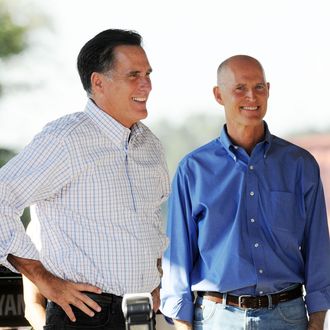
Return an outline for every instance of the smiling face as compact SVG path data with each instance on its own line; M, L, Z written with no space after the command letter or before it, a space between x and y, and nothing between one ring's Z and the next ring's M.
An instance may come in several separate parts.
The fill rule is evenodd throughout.
M101 73L94 72L91 77L92 91L92 97L96 104L104 111L110 115L124 126L129 128L138 121L147 117L147 109L146 105L149 94L152 88L150 78L151 68L143 48L136 46L127 46L122 45L115 48L114 54L115 58L113 67L109 72Z
M269 93L269 85L266 81L263 69L257 61L251 58L241 56L237 56L230 60L219 73L218 78L218 85L214 89L214 95L218 103L224 106L226 118L227 126L231 131L244 127L263 129L263 119L267 110L267 104Z

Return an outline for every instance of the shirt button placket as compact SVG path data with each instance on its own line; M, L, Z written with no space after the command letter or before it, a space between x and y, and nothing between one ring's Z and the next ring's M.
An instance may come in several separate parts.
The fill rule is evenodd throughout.
M258 178L255 172L255 166L249 163L248 168L248 172L246 173L247 183L247 192L248 196L247 199L248 217L250 225L249 229L249 233L251 241L252 249L252 254L254 262L256 269L257 277L259 278L258 282L262 285L263 280L261 278L264 274L264 258L260 233L260 229L257 225L256 218L258 214ZM261 295L262 290L260 290Z

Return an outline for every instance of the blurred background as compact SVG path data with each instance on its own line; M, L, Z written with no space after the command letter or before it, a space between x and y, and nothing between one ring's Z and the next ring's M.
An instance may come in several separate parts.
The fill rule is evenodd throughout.
M330 59L330 45L328 41L330 6L328 0L283 0L273 1L251 0L224 1L216 0L197 1L193 0L169 1L127 0L120 1L102 0L87 1L61 0L0 0L0 148L18 153L47 122L66 114L83 110L86 100L76 68L76 57L83 44L97 33L108 28L136 29L144 38L144 45L153 69L152 77L153 89L148 103L149 115L145 122L159 135L166 147L171 173L184 154L218 135L223 122L223 111L213 98L212 89L216 82L216 71L220 62L233 54L247 54L258 58L264 66L268 80L271 85L268 113L266 119L273 134L288 138L299 138L300 143L308 143L308 148L321 148L324 156L329 143L330 117L327 102L329 93ZM313 143L309 138L300 140L302 136L313 136Z
M106 0L81 1L67 0L0 0L0 166L22 149L47 122L69 113L83 110L86 99L76 68L76 56L85 42L104 29L115 28L133 29L142 34L146 51L153 69L152 78L153 88L148 105L149 115L145 123L152 128L164 144L170 170L172 176L179 160L188 152L218 136L224 122L223 109L214 101L212 89L216 82L216 71L219 64L228 57L237 54L247 54L259 59L264 66L267 78L271 85L268 112L266 119L272 133L288 139L308 149L319 162L329 210L330 206L330 113L328 108L330 67L330 45L327 38L330 27L330 6L328 0L279 0L275 1L247 0L228 1L220 0L141 1L127 0L118 1ZM22 218L25 225L29 220L28 209Z

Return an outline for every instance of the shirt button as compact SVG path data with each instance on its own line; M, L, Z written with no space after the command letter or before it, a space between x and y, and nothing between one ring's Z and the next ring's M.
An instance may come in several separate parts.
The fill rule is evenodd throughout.
M263 269L259 269L259 273L262 274L263 273Z
M252 217L250 220L251 223L254 223L255 221L254 217L253 219Z
M251 164L249 167L250 170L253 170L254 168L253 164L252 166Z
M250 196L254 196L254 192L252 190L250 193Z
M258 246L259 248L259 244L257 243L255 243L254 246L255 247L257 248Z

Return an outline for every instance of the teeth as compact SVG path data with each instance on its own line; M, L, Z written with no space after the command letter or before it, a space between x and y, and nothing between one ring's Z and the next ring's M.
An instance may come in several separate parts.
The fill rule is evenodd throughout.
M135 101L141 102L145 102L147 99L146 98L136 97L131 98Z
M254 111L258 109L258 107L241 107L241 109L250 111Z

